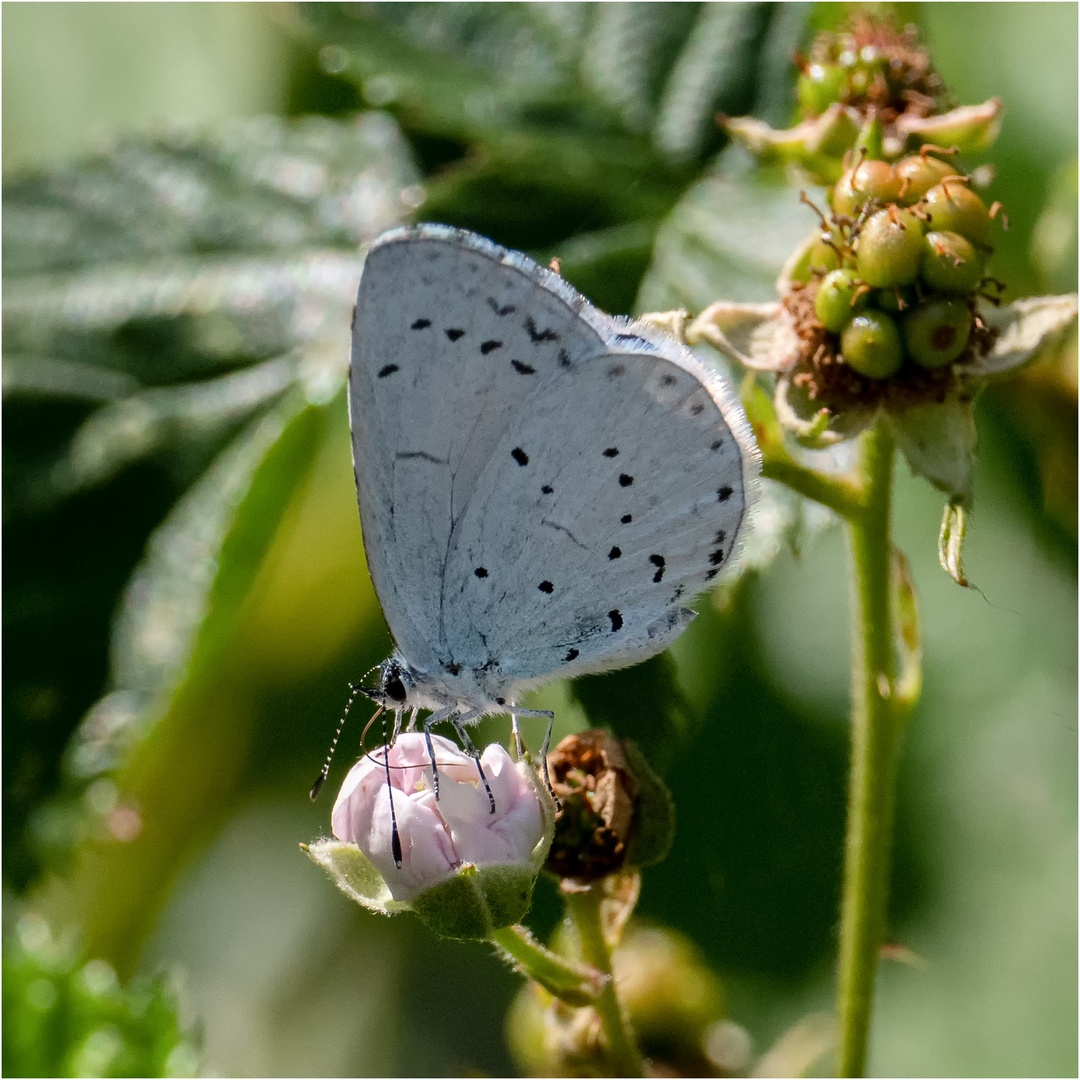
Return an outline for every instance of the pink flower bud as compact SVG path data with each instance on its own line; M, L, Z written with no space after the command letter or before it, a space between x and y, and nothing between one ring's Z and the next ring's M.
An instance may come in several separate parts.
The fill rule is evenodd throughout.
M349 771L332 812L332 832L338 840L356 844L380 873L395 902L408 904L430 888L454 877L465 866L529 866L544 835L544 822L539 794L526 768L516 766L503 746L492 743L480 758L496 805L494 814L474 760L446 738L431 736L439 774L439 800L435 798L433 776L425 739L420 732L403 732L388 751L394 810L401 845L402 865L397 867L393 858L390 802L382 748L366 756Z

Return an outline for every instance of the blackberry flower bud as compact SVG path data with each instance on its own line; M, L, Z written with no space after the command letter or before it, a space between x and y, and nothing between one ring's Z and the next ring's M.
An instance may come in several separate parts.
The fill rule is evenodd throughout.
M411 909L435 931L449 937L484 938L496 929L519 921L529 906L534 882L550 843L553 806L546 790L528 765L513 762L504 747L493 743L480 758L495 802L493 814L475 762L445 737L431 736L439 774L439 797L435 798L435 787L426 741L420 732L405 732L391 746L366 756L348 773L331 814L335 840L318 840L307 849L311 858L326 869L345 893L367 908L386 914ZM395 828L400 848L400 867L395 860Z

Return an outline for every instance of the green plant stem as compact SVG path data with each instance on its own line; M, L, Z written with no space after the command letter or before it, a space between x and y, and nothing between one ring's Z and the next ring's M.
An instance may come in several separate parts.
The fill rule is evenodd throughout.
M598 883L580 892L564 892L565 901L579 933L584 961L609 978L593 1005L600 1018L607 1042L612 1075L620 1077L644 1077L644 1064L626 1017L616 995L615 985L611 975L611 952L603 934L600 912L603 889Z
M562 957L540 944L526 927L518 925L496 929L490 939L503 950L517 969L566 1003L576 1007L593 1004L611 977Z
M778 481L805 497L825 506L847 520L851 520L862 511L864 493L851 481L820 473L799 463L786 454L780 455L765 454L761 474L766 478Z
M890 577L891 555L891 509L894 442L885 423L880 421L863 438L861 465L863 496L861 512L849 519L853 567L852 669L852 735L838 970L838 1076L862 1076L865 1070L877 961L884 934L894 803L897 727L892 698L894 671Z

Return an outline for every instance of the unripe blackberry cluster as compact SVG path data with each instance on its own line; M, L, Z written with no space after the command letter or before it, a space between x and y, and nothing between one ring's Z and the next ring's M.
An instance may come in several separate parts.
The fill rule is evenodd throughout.
M991 223L1000 207L987 207L945 152L928 147L893 164L854 154L830 193L831 215L822 217L822 232L808 252L809 279L788 296L802 343L802 361L826 377L809 379L812 397L830 396L827 384L837 385L838 366L860 375L862 380L841 379L846 395L876 397L875 388L865 382L895 379L916 388L928 385L923 373L947 368L985 341L986 334L976 311L975 300L984 286L997 284L985 277L985 259L990 253Z
M807 118L819 115L835 102L863 111L872 109L886 127L903 113L925 116L939 111L947 96L943 81L933 68L927 51L919 45L914 26L899 32L884 20L856 15L849 30L839 33L823 33L816 38L808 58L796 57L800 72L796 87L796 94L802 116Z

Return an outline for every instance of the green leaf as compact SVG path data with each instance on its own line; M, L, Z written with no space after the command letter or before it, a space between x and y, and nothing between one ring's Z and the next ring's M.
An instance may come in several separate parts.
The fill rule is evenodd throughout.
M713 172L688 190L663 225L657 239L653 263L642 284L638 299L638 311L661 310L682 307L698 313L715 301L760 302L776 301L775 281L792 251L802 243L816 220L811 210L800 203L796 192L786 183L780 169L757 169L746 152L734 146L721 155Z
M26 819L59 774L56 755L84 712L87 716L66 756L74 783L121 766L181 688L210 671L227 642L283 515L305 477L321 435L324 408L342 389L349 356L350 315L367 241L406 218L419 177L396 123L383 113L364 113L345 123L315 117L290 123L272 117L233 123L209 134L176 127L150 137L129 137L86 161L12 179L5 185L3 322L5 355L6 540L30 548L39 536L67 537L69 552L13 579L21 590L60 598L51 616L37 606L36 620L101 627L119 601L105 671L97 653L55 651L49 667L65 674L79 665L80 694L63 694L65 708L54 717L53 762L33 769L38 786L20 791L8 823ZM109 520L108 563L77 548L81 536L102 531ZM21 700L22 669L19 664L8 702ZM5 777L22 768L19 750L5 761ZM8 715L18 731L24 723L17 710ZM109 692L90 708L102 684Z
M113 968L102 959L87 959L69 945L54 939L45 920L35 913L25 911L4 943L3 978L3 1069L5 1076L143 1076L150 1077L198 1075L199 1055L195 1038L181 1026L176 992L165 978L138 978L122 987Z
M723 152L711 174L691 187L661 227L652 264L642 284L637 303L638 311L662 311L680 307L702 314L703 323L686 328L701 341L708 341L705 310L719 302L724 335L730 331L736 338L735 346L725 337L726 353L746 349L774 307L741 307L745 304L773 305L778 300L774 283L793 251L802 244L815 218L778 170L757 168L745 150L734 146ZM762 480L749 520L740 558L732 563L721 580L731 582L747 570L767 566L785 544L796 544L804 533L816 531L835 520L832 514L771 480ZM842 446L807 459L830 473L847 467L847 453ZM735 385L741 383L744 372L703 345L696 346L702 360L722 368Z
M210 665L227 639L283 515L315 454L322 417L296 394L254 422L220 456L174 508L150 538L145 557L126 588L112 634L110 692L92 708L69 750L69 765L75 777L88 778L119 767L137 742L146 738L180 686Z

